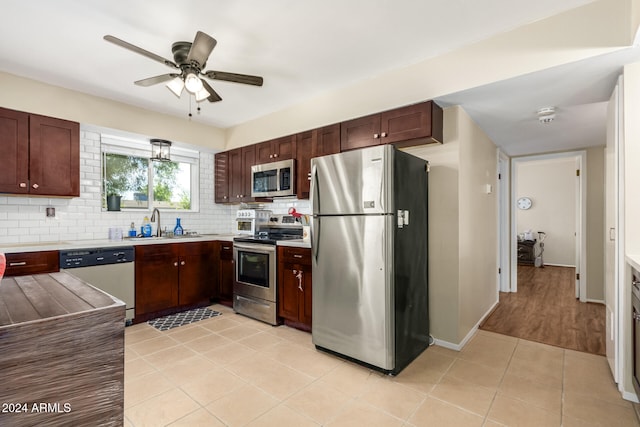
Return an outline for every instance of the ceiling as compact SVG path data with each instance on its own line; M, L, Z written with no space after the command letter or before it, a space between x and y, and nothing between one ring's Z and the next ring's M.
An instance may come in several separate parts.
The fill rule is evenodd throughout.
M352 0L325 0L321 2L305 2L298 0L194 0L183 2L163 0L150 1L68 0L3 0L4 21L0 29L0 70L17 75L167 114L185 117L192 107L195 120L222 128L227 128L297 104L327 91L338 89L391 70L412 64L588 3L593 0L537 0L485 0L473 2L466 0L376 0L373 7L362 7L363 2ZM638 52L629 50L437 98L442 106L460 104L508 156L571 149L604 143L605 107L623 63L638 60ZM177 40L191 41L199 29L218 41L205 69L263 76L265 85L258 87L220 81L208 81L224 100L216 103L202 102L200 114L195 114L196 103L184 94L179 100L162 84L149 87L135 86L133 81L171 72L170 68L103 40L103 36L109 34L171 60L171 44ZM539 125L535 112L543 106L557 106L556 120L548 125Z

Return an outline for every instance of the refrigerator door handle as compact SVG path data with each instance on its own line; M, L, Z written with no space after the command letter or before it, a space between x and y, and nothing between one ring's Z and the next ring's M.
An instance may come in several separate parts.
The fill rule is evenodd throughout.
M320 232L320 218L313 216L311 223L311 245L313 253L312 256L317 262L319 250L319 241L318 237ZM315 225L317 221L317 226Z
M317 167L316 165L313 165L310 174L310 199L312 203L312 214L320 212L319 184L318 178Z

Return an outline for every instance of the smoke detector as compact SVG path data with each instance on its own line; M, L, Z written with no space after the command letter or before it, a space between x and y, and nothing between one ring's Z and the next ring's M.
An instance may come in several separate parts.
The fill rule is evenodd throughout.
M555 108L553 107L542 107L544 108L540 108L537 112L538 119L540 123L547 124L551 122L555 119Z

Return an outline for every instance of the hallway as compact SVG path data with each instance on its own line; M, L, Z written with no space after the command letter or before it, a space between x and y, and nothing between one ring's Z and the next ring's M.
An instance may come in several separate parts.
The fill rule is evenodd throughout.
M499 303L493 312L481 325L480 329L569 349L605 356L605 306L597 303L581 303L575 297L575 268L548 266L541 268L523 265L518 265L518 292L512 293L500 292Z

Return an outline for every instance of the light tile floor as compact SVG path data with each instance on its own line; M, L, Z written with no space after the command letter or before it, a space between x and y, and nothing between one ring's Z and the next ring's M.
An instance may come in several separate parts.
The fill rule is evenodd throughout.
M236 314L226 306L214 305L223 315L161 333L145 323L128 327L125 333L125 426L190 426L254 426L258 427L353 426L587 426L639 426L632 405L620 397L604 357L562 349L480 330L460 353L433 345L396 377L390 377L315 350L310 334L283 326L273 327Z

